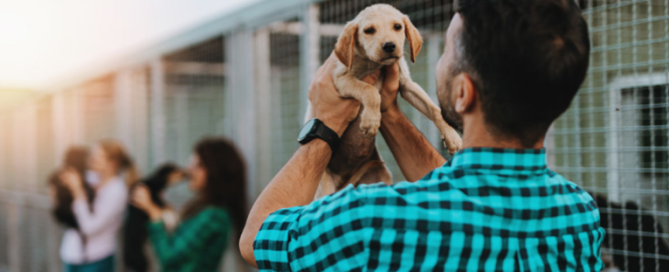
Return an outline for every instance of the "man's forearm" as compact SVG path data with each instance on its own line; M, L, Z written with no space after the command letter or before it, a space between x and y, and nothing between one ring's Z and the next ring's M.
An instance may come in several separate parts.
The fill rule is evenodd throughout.
M280 209L285 208L305 205L310 203L313 199L319 183L318 183L328 163L331 156L331 150L329 146L326 142L319 140L314 140L308 144L300 147L290 160L271 181L258 198L250 211L248 219L240 241L240 249L245 260L256 267L255 259L253 253L253 243L257 234L265 219L272 213Z
M441 155L404 115L398 108L395 108L383 113L380 130L384 138L406 179L410 181L415 181L420 179L428 173L444 164L446 161Z

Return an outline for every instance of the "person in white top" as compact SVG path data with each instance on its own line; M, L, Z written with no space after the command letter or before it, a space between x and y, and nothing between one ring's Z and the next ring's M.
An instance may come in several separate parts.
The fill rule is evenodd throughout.
M88 164L89 170L95 172L97 181L93 186L95 190L95 197L90 206L81 180L81 176L72 169L64 170L60 176L64 183L70 190L73 196L72 210L79 226L79 231L72 228L67 229L64 235L60 250L60 255L64 263L66 272L109 272L114 271L114 254L116 250L117 235L122 224L128 197L128 188L137 178L137 172L131 159L123 147L119 142L111 140L100 141L93 149Z

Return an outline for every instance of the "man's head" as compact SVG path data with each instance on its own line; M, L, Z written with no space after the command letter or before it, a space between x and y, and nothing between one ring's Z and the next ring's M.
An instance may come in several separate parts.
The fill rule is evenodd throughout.
M488 132L498 139L518 141L525 147L532 147L542 140L550 124L567 109L586 75L590 48L587 26L573 0L459 0L457 11L446 34L446 47L437 69L437 81L439 100L445 120L459 129L469 123L468 118L482 118Z

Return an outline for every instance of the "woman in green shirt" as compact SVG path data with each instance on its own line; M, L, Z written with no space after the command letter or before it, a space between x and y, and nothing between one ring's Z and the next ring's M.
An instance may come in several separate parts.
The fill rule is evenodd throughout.
M241 157L235 147L226 140L217 138L209 138L201 141L195 146L189 171L190 179L189 188L198 195L183 209L181 224L172 232L168 232L163 221L163 212L159 206L152 202L149 192L145 187L139 187L134 190L132 198L133 204L147 213L151 219L148 228L149 238L152 244L163 271L200 271L204 272L217 270L228 242L231 230L235 231L234 237L236 242L245 223L246 217L245 167Z

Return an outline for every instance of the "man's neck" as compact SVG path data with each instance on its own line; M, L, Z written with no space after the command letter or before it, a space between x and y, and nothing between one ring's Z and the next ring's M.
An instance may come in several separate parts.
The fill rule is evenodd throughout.
M482 147L516 149L524 149L529 148L540 149L544 147L544 136L531 147L524 146L519 139L506 139L493 135L491 132L482 121L475 121L465 122L463 134L463 148Z

